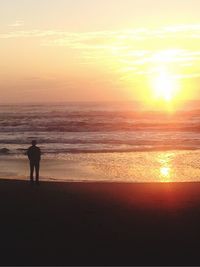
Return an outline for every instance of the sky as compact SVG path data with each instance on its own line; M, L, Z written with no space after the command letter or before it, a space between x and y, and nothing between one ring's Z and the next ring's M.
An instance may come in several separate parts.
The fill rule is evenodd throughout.
M0 103L21 102L94 101L105 101L138 100L146 102L156 99L162 99L168 101L175 99L185 100L198 98L200 91L200 21L199 16L200 4L199 0L105 0L8 0L0 2Z

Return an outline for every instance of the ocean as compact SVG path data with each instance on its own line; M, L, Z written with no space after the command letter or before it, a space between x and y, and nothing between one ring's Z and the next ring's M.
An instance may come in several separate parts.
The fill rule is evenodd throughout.
M49 180L100 181L150 182L165 181L199 181L200 175L199 171L200 129L200 113L199 102L193 101L175 111L158 110L156 107L149 109L139 102L93 103L29 104L0 105L0 152L1 164L0 177L12 178L16 177L26 179L28 170L26 166L26 175L23 169L22 162L26 162L26 150L32 140L36 139L42 151L43 165L43 178Z

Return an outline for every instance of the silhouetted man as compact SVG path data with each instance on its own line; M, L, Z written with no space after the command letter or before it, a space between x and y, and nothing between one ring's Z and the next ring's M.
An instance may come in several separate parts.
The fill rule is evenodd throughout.
M36 183L39 183L39 169L40 165L41 153L40 148L36 146L37 143L34 139L32 142L32 146L28 148L27 154L30 162L30 181L32 182L34 181L33 177L34 169L35 171Z

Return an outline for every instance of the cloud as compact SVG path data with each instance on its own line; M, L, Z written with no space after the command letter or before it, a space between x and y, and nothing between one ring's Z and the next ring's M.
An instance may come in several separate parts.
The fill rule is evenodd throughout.
M71 32L56 30L43 30L35 29L27 31L16 30L5 33L0 33L0 38L19 38L24 37L28 38L31 37L35 38L48 37L48 38L42 40L42 45L51 46L69 46L77 48L81 48L80 44L84 48L98 48L107 47L115 44L122 49L123 47L127 47L136 42L141 43L144 41L154 39L170 39L174 38L178 39L185 38L200 38L200 24L195 25L185 25L165 27L154 29L146 28L132 29L128 29L116 31L107 31L85 32ZM14 23L8 26L15 27L19 27L25 24L22 20L18 20Z
M24 26L24 21L22 19L18 19L20 20L16 20L14 23L7 25L10 27L15 27L13 28Z
M17 30L13 30L6 33L0 33L0 39L33 38L37 39L39 45L43 47L63 47L67 49L72 49L79 53L80 57L80 64L102 63L108 67L124 73L131 73L131 75L141 75L151 72L148 66L167 65L175 65L180 67L178 68L191 68L192 64L196 64L200 59L200 24L196 24L194 25L176 25L168 27L152 28L127 29L116 31L104 31L82 32L72 32L57 30L43 30L35 29L27 31ZM18 27L23 24L23 20L17 20L15 24L11 27ZM112 63L114 62L116 66Z

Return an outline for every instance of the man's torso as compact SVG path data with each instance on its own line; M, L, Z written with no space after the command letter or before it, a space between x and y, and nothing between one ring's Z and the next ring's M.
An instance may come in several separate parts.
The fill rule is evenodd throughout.
M30 146L27 152L28 157L30 161L40 161L41 156L41 152L39 147L35 146L31 146L31 148Z

